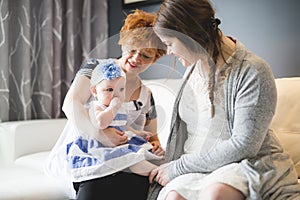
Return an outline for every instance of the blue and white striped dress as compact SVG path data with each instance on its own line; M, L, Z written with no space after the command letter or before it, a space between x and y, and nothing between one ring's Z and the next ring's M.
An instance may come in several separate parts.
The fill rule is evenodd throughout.
M125 169L141 161L155 159L153 160L161 159L161 157L154 155L151 151L151 145L148 141L141 137L136 135L132 136L126 144L111 148L112 147L105 147L103 144L87 135L80 135L66 145L66 155L68 164L71 171L73 182L78 182L95 178L97 178L109 175ZM124 132L126 131L127 115L127 110L123 106L118 112L109 127L112 127Z

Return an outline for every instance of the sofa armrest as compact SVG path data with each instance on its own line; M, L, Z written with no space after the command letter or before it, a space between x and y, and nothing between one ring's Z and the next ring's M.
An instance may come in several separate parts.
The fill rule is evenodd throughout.
M44 151L49 151L54 145L62 131L64 127L67 120L65 119L44 119L40 120L33 120L17 121L5 122L0 124L0 165L5 164L11 163L21 156Z
M299 101L300 95L300 77L291 77L289 78L280 78L276 79L277 95L277 102L276 111L270 127L276 134L280 141L283 147L290 155L292 159L295 164L296 170L298 174L298 177L300 177L300 149L299 145L300 137L300 120L299 116L300 110L300 105Z

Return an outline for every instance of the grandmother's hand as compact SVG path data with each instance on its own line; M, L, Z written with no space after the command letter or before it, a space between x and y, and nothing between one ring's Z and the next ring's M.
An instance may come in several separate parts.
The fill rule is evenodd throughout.
M139 136L143 138L148 141L153 135L151 132L142 130L143 131L140 131L134 130L134 133Z
M124 132L122 132L114 128L105 128L107 129L100 130L98 135L96 139L101 142L104 146L109 147L114 147L125 143L129 141L128 140L127 136L124 135Z
M149 180L150 184L152 184L154 180L155 181L161 185L164 186L171 181L170 180L170 179L168 175L168 167L169 163L165 163L165 164L159 166L151 171L149 176Z
M165 151L164 150L161 146L160 142L158 140L154 140L154 141L149 142L153 145L151 146L153 146L152 151L155 155L159 156L163 156L165 155Z

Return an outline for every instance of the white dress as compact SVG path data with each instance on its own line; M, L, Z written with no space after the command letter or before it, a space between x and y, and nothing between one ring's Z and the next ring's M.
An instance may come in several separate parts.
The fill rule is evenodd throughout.
M184 153L187 154L195 152L200 152L204 155L220 141L229 139L230 135L228 125L226 121L224 102L224 83L217 70L216 75L217 79L214 94L215 114L214 118L211 118L210 109L210 104L207 87L208 79L206 79L203 71L197 67L195 67L184 89L182 97L179 104L179 114L182 119L187 125L188 137L184 145ZM165 199L168 192L173 190L177 192L186 199L191 200L201 199L201 191L211 184L216 183L225 183L241 191L246 197L248 194L247 180L242 172L238 163L233 163L224 166L210 173L190 173L179 176L170 181L160 192L158 198L160 200Z

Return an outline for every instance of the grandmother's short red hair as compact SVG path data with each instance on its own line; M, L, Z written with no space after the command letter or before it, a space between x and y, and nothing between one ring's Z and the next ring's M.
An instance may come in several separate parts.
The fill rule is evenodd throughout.
M158 58L166 54L166 48L159 38L155 33L153 30L153 27L156 19L156 15L152 13L145 12L137 9L138 10L135 10L126 17L123 27L121 28L120 35L119 45L129 46L133 48L152 48L156 50L156 57Z

